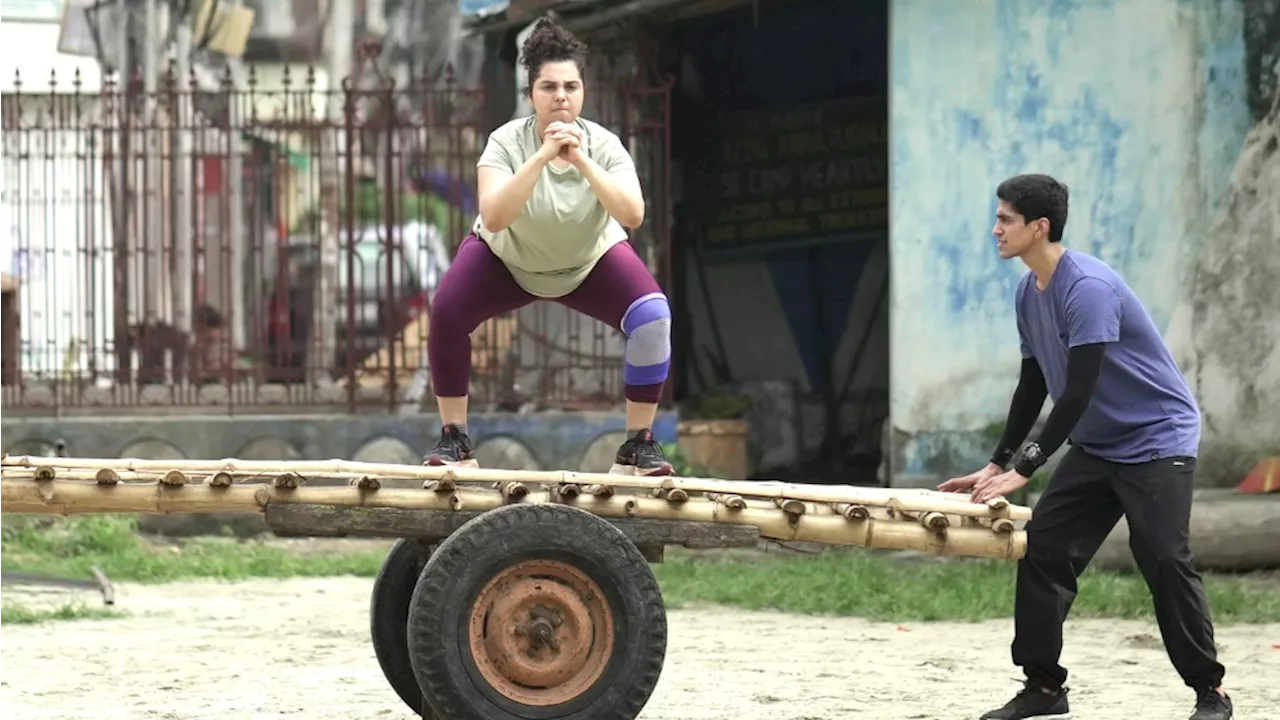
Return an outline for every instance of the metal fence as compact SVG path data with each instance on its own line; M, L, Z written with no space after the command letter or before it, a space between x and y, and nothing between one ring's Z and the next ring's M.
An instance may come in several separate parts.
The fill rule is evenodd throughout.
M427 313L435 286L476 214L474 166L489 129L481 126L483 93L456 85L449 72L433 82L418 78L399 85L376 73L348 78L330 88L313 73L279 76L268 88L252 67L243 74L202 81L169 73L149 92L138 80L91 93L55 77L35 88L26 78L3 102L3 208L13 256L8 273L18 288L5 294L3 392L4 411L43 415L180 406L218 412L385 409L434 403L426 366ZM472 336L474 408L611 406L621 399L622 338L616 330L547 302L482 324ZM669 196L666 88L620 86L599 98L600 121L620 132L635 154L650 201L649 221L632 239L663 280L668 275L667 200Z

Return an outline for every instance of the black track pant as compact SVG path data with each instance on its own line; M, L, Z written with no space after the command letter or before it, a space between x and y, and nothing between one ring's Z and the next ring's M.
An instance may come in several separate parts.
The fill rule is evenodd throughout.
M1077 580L1123 513L1130 527L1130 548L1151 592L1160 631L1172 663L1187 685L1196 689L1220 686L1225 670L1217 660L1209 605L1188 544L1195 458L1184 457L1164 458L1138 464L1120 464L1100 459L1072 446L1054 473L1027 526L1028 542L1026 556L1018 563L1015 608L1015 634L1011 657L1033 683L1053 690L1064 684L1068 673L1059 663L1063 642L1063 625L1077 592Z

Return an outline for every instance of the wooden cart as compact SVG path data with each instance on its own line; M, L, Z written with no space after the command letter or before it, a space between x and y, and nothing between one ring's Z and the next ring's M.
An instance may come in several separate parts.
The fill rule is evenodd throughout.
M578 473L439 468L339 461L145 460L13 456L0 460L0 510L38 514L262 512L269 527L281 535L398 537L373 585L370 618L374 652L393 690L422 718L630 720L645 707L663 668L667 639L665 606L649 562L660 562L666 545L698 547L754 546L761 538L1016 560L1025 553L1025 533L1018 525L1030 518L1030 509L1002 499L975 505L966 495L914 490ZM384 487L389 479L422 481L421 489Z

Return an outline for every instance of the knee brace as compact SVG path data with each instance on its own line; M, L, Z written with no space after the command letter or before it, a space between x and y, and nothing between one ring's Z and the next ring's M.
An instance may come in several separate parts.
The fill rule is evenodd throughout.
M671 348L670 337L671 313L667 298L661 293L653 293L641 297L631 304L623 318L621 328L626 336L625 351L624 382L628 385L652 385L664 382L667 378L670 365Z

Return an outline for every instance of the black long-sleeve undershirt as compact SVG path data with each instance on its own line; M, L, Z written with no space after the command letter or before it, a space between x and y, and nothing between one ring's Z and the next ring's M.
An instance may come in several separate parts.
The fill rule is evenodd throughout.
M1019 381L1012 398L1005 425L995 453L991 461L1002 468L1007 468L1010 461L1035 424L1047 394L1047 385L1040 365L1034 356L1022 359Z
M1066 384L1062 394L1057 400L1037 440L1044 457L1049 457L1066 441L1070 433L1091 402L1105 353L1105 343L1079 345L1070 349L1068 356ZM1004 467L1033 427L1048 392L1042 370L1035 358L1024 358L1017 388L1014 393L1005 427L993 458L994 462Z

